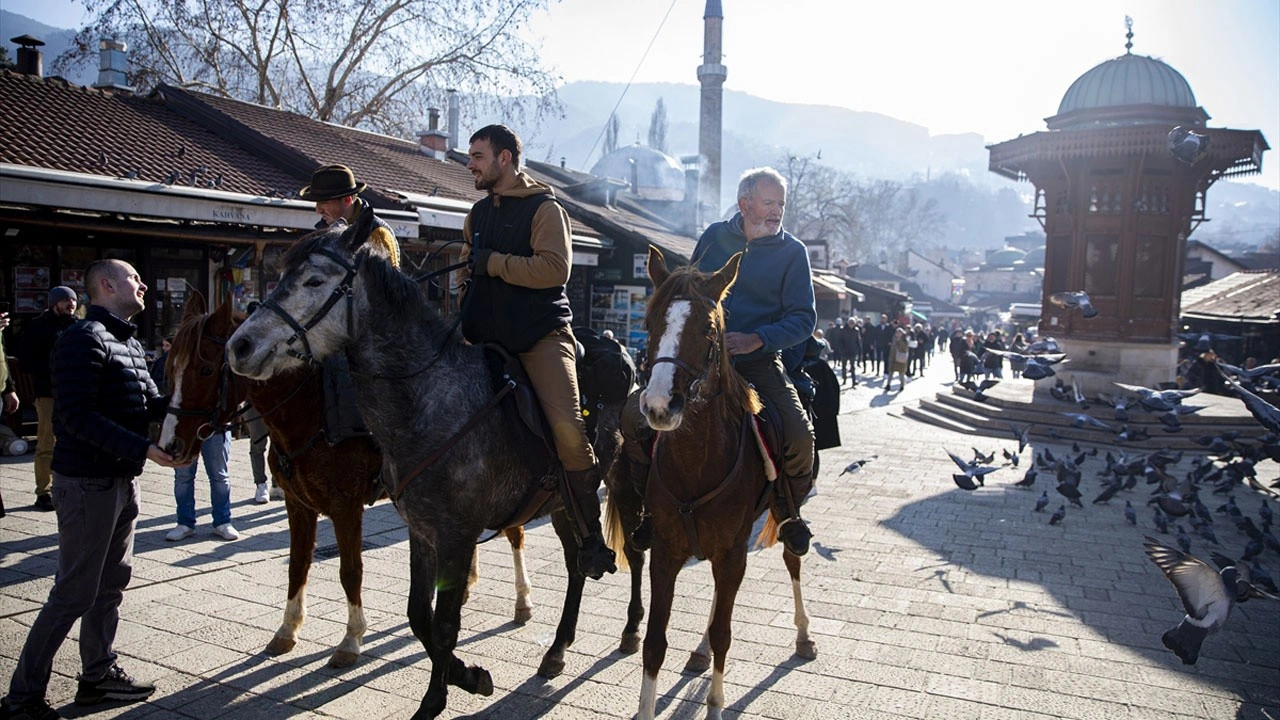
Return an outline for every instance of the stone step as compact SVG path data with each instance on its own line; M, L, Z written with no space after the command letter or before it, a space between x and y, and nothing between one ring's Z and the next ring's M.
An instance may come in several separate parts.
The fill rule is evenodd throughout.
M935 413L926 408L903 405L903 415L912 419L945 429L969 435L987 435L988 431L979 429L975 427Z

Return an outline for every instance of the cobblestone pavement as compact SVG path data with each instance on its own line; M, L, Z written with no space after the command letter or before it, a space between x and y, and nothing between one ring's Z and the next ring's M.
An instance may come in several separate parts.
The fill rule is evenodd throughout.
M833 719L968 718L1280 718L1280 602L1255 601L1235 611L1225 630L1209 638L1198 665L1185 667L1161 645L1160 634L1183 616L1173 589L1142 553L1142 535L1155 533L1142 488L1130 496L1141 511L1136 529L1122 520L1122 501L1070 510L1060 528L1030 510L1048 478L1030 492L1011 487L1023 470L1001 469L976 493L956 489L944 447L960 455L1016 447L1012 439L970 438L903 419L900 406L941 390L951 378L950 363L942 358L902 393L882 393L879 379L843 393L842 447L824 452L817 491L804 509L818 540L804 563L803 585L819 657L807 662L794 657L791 591L778 547L752 553L736 609L726 682L727 718ZM294 651L273 659L262 652L282 618L289 538L283 502L254 506L245 440L233 446L234 523L245 537L229 544L213 537L207 512L207 484L196 483L202 524L190 540L167 544L162 537L174 522L170 473L151 465L143 476L133 582L125 598L117 647L129 672L158 682L159 690L149 703L92 709L101 718L406 718L416 709L427 682L429 659L406 625L406 533L391 506L383 502L366 512L365 605L369 625L363 655L354 667L335 671L324 665L342 635L346 613L327 521L322 522L319 559L312 568L307 621ZM565 574L557 540L545 521L531 528L526 558L535 593L535 618L525 626L514 625L511 559L500 540L480 550L481 579L464 611L458 654L491 670L497 692L487 699L452 690L443 718L630 718L637 708L642 659L616 651L629 588L621 574L588 584L578 635L561 678L544 682L534 672L555 631ZM31 455L1 460L0 483L10 514L0 521L0 677L7 683L28 627L50 587L57 552L54 515L31 509ZM681 574L666 664L658 680L660 718L701 718L710 676L680 672L706 621L712 589L706 564L691 564ZM75 628L56 661L49 700L70 718L89 715L71 703L78 663ZM1226 522L1216 523L1223 552L1240 554L1245 540ZM1241 489L1235 499L1251 515L1260 506L1257 494ZM873 457L860 473L839 474L850 461ZM1280 557L1268 551L1261 560L1280 577ZM1275 463L1264 463L1258 475L1268 481L1279 474ZM1211 549L1197 537L1192 552L1206 556ZM1086 495L1097 489L1086 464Z

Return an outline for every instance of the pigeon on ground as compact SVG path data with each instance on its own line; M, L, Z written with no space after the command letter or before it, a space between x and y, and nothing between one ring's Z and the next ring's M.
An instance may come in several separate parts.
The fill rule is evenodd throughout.
M1125 518L1131 525L1136 526L1137 521L1136 512L1130 501L1126 500L1123 512Z
M1153 507L1154 512L1153 521L1159 531L1163 534L1167 534L1169 533L1167 520L1164 515L1160 510L1159 507Z
M853 473L859 471L864 466L879 456L874 454L871 458L867 458L856 460L845 467L840 474L841 476L848 473Z
M1143 427L1139 427L1131 428L1127 425L1122 425L1119 432L1116 435L1117 442L1136 442L1149 439L1149 432Z
M1208 135L1191 130L1182 126L1176 126L1169 133L1167 137L1167 145L1170 153L1181 163L1190 166L1195 164L1207 155L1211 139Z
M1054 399L1062 401L1069 401L1070 398L1067 392L1065 384L1060 376L1059 376L1049 390L1050 394Z
M1074 413L1060 412L1059 414L1063 415L1071 419L1073 426L1078 428L1091 427L1108 431L1114 432L1114 429L1109 425L1085 413Z
M1065 518L1066 512L1065 505L1061 505L1051 516L1049 522L1050 525L1060 525Z
M1255 586L1272 594L1280 594L1275 582L1256 559L1250 563L1250 570Z
M984 454L976 448L971 448L974 453L973 464L988 465L994 462L996 455L995 451L993 451L988 454Z
M945 451L961 470L962 474L953 474L953 480L958 487L967 490L976 490L979 485L984 485L983 479L986 475L999 469L999 467L985 466L975 463L968 463L949 451Z
M1180 524L1175 524L1175 539L1180 549L1185 553L1189 553L1191 548L1191 538Z
M1092 502L1092 504L1105 504L1121 489L1123 484L1119 482L1112 482L1104 487L1102 491Z
M1042 494L1035 503L1034 512L1042 512L1049 503L1049 500L1047 490L1042 492Z
M970 391L973 395L972 399L981 403L986 400L985 391L998 384L999 380L989 378L982 380L979 385L970 380L966 380L959 385Z
M1030 467L1026 472L1022 480L1020 480L1013 485L1016 487L1029 488L1033 486L1038 475L1038 470L1034 467Z
M1250 584L1234 564L1217 571L1196 557L1167 546L1148 536L1145 540L1146 553L1175 588L1186 612L1181 622L1162 636L1162 643L1180 658L1184 664L1191 665L1196 663L1203 642L1209 635L1221 629L1226 621L1234 604L1253 598L1275 598Z
M1089 406L1090 406L1087 399L1083 393L1079 382L1077 379L1073 379L1072 383L1073 397L1074 400L1081 410L1088 410Z
M1084 318L1093 318L1099 313L1091 303L1089 296L1084 291L1064 292L1052 293L1048 299L1050 303L1065 309L1080 309Z

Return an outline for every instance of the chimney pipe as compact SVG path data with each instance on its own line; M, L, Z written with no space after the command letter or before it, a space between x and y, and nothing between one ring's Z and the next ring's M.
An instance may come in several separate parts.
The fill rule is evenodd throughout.
M18 44L16 68L17 72L38 77L43 77L42 58L42 52L36 48L46 45L43 41L30 35L24 35L12 38L11 42Z
M126 84L126 73L127 61L126 54L127 46L125 42L112 38L104 38L99 42L100 54L100 67L98 81L92 87L96 89L118 90L130 93L134 92L134 88Z
M460 139L459 135L460 127L460 108L458 95L456 89L447 89L448 99L447 103L448 123L448 148L452 149L456 149L460 147Z
M433 107L428 109L429 119L429 123L428 130L439 130L440 110Z

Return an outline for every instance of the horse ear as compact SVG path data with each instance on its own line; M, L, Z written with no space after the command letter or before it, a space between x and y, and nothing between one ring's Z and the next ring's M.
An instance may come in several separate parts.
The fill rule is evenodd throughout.
M184 321L189 318L204 314L207 306L204 296L193 288L188 292L184 307L183 318Z
M661 285L667 278L670 274L661 251L655 245L650 245L647 264L647 268L649 276L653 283L655 289Z
M228 296L219 306L215 312L219 319L229 323L233 319L234 309L230 296Z
M742 256L741 251L732 256L721 269L715 272L710 279L709 294L721 301L727 291L735 282Z

